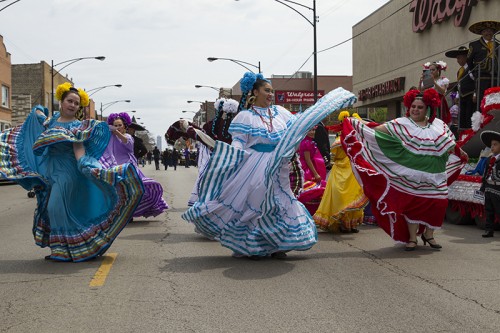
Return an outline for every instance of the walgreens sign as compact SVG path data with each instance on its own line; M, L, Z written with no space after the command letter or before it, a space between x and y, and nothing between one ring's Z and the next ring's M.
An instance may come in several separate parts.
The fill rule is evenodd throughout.
M467 25L473 7L477 5L481 1L488 1L486 0L413 0L410 6L410 12L413 12L413 19L412 26L413 32L422 32L427 29L429 29L432 25L441 23L444 21L454 17L454 25L458 27L463 27Z
M275 93L275 104L314 104L314 91L281 91L277 90ZM324 96L324 90L318 90L318 99Z

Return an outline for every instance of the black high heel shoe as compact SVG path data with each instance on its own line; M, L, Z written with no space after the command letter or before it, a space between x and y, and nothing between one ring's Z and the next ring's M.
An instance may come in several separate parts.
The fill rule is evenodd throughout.
M417 247L417 243L416 239L415 241L410 241L412 240L408 241L408 245L409 243L413 243L416 245L411 247L407 245L405 247L405 251L414 251Z
M440 249L443 247L437 243L433 244L429 241L434 240L434 238L426 238L422 232L421 237L422 240L424 245L426 245L427 242L431 248Z

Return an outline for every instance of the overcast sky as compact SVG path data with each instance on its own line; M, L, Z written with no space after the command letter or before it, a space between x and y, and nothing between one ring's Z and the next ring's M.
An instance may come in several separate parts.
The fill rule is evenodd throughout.
M195 88L195 84L219 87L231 87L244 75L245 69L228 61L207 62L207 57L231 58L256 64L260 61L264 75L288 75L297 71L313 52L313 28L307 21L292 10L273 0L21 0L0 12L0 33L14 64L48 62L57 63L74 58L105 55L105 61L84 60L67 67L61 73L72 78L76 86L87 90L110 84L123 84L122 88L106 88L92 96L98 109L100 103L129 99L132 103L117 103L107 109L104 114L133 110L151 133L163 136L169 125L187 114L181 110L196 111L200 108L198 103L187 104L187 100L214 101L219 94L211 88ZM318 52L352 37L353 26L390 0L318 0L316 5L319 18L317 25ZM318 75L352 75L352 45L349 41L341 46L318 54ZM313 72L312 56L301 70ZM312 19L312 11L295 7L308 18ZM295 0L307 6L312 7L312 0ZM0 1L1 8L16 0Z

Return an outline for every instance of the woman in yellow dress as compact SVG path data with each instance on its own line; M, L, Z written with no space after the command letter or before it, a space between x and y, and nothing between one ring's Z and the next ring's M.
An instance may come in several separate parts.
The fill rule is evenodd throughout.
M360 231L356 227L363 222L364 212L364 208L368 203L368 199L364 194L362 189L355 177L352 171L350 162L340 142L340 137L339 135L331 147L331 152L333 156L333 164L321 202L316 212L313 217L317 226L323 230L334 232L351 232L356 233Z

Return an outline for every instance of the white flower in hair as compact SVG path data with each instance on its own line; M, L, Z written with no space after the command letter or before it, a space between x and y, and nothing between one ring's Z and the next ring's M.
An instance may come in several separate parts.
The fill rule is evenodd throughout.
M423 66L425 69L429 69L429 68L431 64L430 62L427 62L423 64Z
M440 69L444 71L445 70L447 69L447 63L443 61L437 61L436 63L439 67Z
M219 98L221 99L217 99L214 103L214 107L217 111L219 108L221 103L225 103L226 101L226 99L224 98Z
M223 107L223 111L227 113L237 113L239 104L236 100L232 99L227 99L224 104Z

